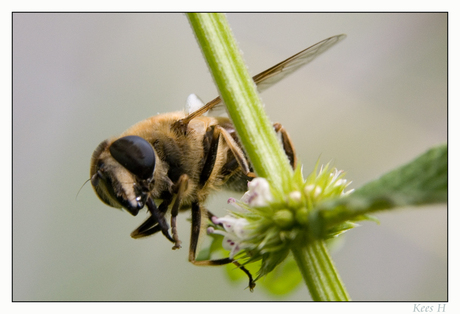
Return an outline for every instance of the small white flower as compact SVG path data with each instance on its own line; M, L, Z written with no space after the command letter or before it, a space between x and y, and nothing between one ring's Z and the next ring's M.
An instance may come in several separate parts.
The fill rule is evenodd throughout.
M314 196L317 197L322 193L322 188L318 186L315 187Z
M227 202L228 204L233 206L234 207L239 210L240 210L244 209L239 205L238 201L234 198L229 198Z
M242 218L238 218L228 215L221 218L215 217L212 218L212 222L217 225L221 225L226 230L217 230L211 227L207 229L208 233L221 234L224 238L222 244L223 248L230 251L230 258L233 258L240 250L244 249L245 245L243 243L247 234L247 230L245 230L245 226L249 225L247 220Z
M308 184L310 185L306 185L305 188L305 193L308 194L314 190L315 186L314 184Z
M263 178L256 178L248 183L248 190L243 196L241 200L251 206L256 207L262 207L267 205L273 200L269 184L267 180Z
M289 194L289 195L292 200L296 201L300 201L302 196L302 194L298 191L294 191Z

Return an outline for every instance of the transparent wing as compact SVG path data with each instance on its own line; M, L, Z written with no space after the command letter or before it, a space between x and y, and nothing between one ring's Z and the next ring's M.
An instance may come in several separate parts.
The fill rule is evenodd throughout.
M327 50L345 38L347 35L342 34L340 35L332 36L305 49L287 59L264 71L253 77L254 82L255 82L260 93L300 68L314 60L319 55Z
M327 38L307 48L253 77L253 79L259 91L262 92L287 76L313 60L319 55L327 50L345 38L346 38L345 33ZM199 109L189 115L180 122L185 125L194 118L203 114L211 110L219 112L222 108L218 108L224 105L223 104L220 95Z

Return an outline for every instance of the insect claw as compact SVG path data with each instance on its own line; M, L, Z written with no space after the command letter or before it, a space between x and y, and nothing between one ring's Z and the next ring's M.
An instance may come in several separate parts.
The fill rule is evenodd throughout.
M174 250L182 248L181 247L181 241L178 240L172 248Z

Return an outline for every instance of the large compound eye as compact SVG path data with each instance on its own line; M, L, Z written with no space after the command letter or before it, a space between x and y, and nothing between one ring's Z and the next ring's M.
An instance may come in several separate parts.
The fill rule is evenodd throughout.
M155 154L152 145L142 138L138 136L127 136L119 139L112 143L109 149L112 157L132 173L142 179L147 179L152 176L155 166Z

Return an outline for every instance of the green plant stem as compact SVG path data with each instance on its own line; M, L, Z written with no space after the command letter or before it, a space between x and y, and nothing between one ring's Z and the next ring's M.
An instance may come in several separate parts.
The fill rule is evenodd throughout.
M248 72L232 34L224 14L207 14L191 13L187 15L222 98L245 150L257 175L268 180L272 188L286 195L292 191L291 185L293 173L288 160L277 139L272 124L264 111L254 83ZM300 243L292 249L298 265L314 300L348 300L347 296L323 243L315 240L310 244Z
M245 150L257 175L267 179L270 183L271 187L285 193L289 192L289 183L292 177L293 173L286 156L278 141L272 125L263 108L262 103L252 79L249 74L229 27L225 15L221 14L204 14L190 13L188 18L197 38L219 91Z
M312 240L306 245L301 244L293 246L292 252L301 273L306 283L313 300L318 301L349 301L350 299L342 283L333 263L323 240Z

